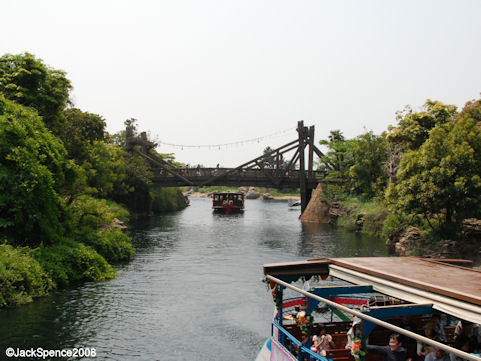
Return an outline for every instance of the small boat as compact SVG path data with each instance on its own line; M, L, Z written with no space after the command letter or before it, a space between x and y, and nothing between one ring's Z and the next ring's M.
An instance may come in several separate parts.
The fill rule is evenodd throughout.
M217 212L231 213L240 212L244 211L244 194L239 192L216 192L212 194L213 204L212 208Z
M403 346L411 360L421 360L417 355L416 348L417 342L437 348L462 359L481 361L479 354L465 352L453 347L455 325L461 320L481 324L481 271L459 266L467 264L465 260L437 260L414 257L358 257L354 258L326 258L295 262L264 265L265 281L274 301L274 319L271 326L271 335L264 343L255 360L260 361L300 360L341 361L379 361L380 357L370 345L387 346L391 333L398 333L404 337ZM322 352L313 348L311 336L317 335L322 326L331 336L335 347L330 347ZM445 337L441 341L423 337L423 326L441 318ZM406 324L407 316L410 321Z
M288 206L291 207L296 207L301 205L301 201L298 199L297 199L292 198L288 199Z

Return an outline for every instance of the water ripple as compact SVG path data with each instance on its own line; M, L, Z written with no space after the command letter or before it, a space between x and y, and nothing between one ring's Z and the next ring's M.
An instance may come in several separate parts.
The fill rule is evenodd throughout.
M76 346L93 347L97 349L97 360L200 360L205 361L223 359L242 361L253 359L269 333L273 307L271 298L262 282L262 264L325 256L382 255L386 253L382 242L364 238L327 227L317 226L302 226L298 220L299 213L288 209L286 202L248 201L245 214L226 216L211 213L209 199L194 199L190 207L179 213L141 220L132 228L137 255L129 264L118 265L118 277L108 282L88 283L55 292L51 296L13 310L0 310L0 343L3 348L12 347L72 348Z

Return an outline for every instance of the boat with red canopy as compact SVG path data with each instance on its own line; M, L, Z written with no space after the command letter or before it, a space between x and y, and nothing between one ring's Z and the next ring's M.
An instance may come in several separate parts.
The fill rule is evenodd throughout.
M212 208L217 212L231 213L240 212L244 211L244 194L240 192L216 192L212 194L213 204Z

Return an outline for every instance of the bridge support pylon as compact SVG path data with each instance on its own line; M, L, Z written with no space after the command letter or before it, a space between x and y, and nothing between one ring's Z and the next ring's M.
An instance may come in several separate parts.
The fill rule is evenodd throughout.
M313 167L314 139L314 126L308 127L305 126L302 120L298 122L297 128L299 143L298 141L299 165L299 183L301 202L301 214L304 212L312 196L313 189L308 186L308 180L314 177ZM308 162L307 173L306 171L305 152L306 144L308 147Z

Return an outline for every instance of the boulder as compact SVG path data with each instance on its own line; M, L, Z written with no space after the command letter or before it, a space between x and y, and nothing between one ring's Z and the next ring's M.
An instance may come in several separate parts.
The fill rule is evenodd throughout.
M262 195L262 199L265 200L271 200L273 199L273 195L272 197L269 193L265 193Z
M245 195L247 192L248 191L247 188L243 187L239 187L238 190L238 192L243 193Z
M462 228L462 234L468 239L472 239L481 240L481 220L474 218L469 218L471 219L466 219L463 221Z
M415 227L410 227L406 232L402 234L398 242L395 243L395 250L398 255L403 256L410 256L417 255L422 248L425 242L424 238L423 238L421 230Z
M246 199L258 199L260 197L260 193L253 187L250 187L248 191L245 196Z
M123 230L129 228L124 224L125 223L117 218L114 218L112 221L112 225L111 223L110 228L117 228Z
M362 212L358 214L355 224L355 230L356 232L360 232L362 230L364 222L365 222L365 218L366 214L365 212Z
M335 201L330 204L329 210L329 214L332 219L331 223L335 223L338 217L345 216L348 214L348 210L345 208L344 204L340 201Z

